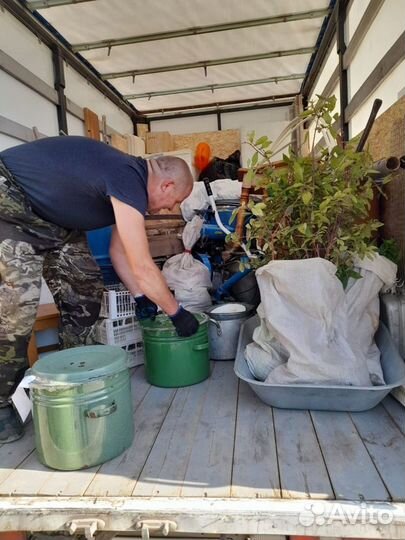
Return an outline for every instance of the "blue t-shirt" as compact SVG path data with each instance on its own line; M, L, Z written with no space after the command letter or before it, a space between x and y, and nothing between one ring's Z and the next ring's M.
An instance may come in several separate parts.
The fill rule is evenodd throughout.
M136 209L144 216L148 206L147 183L148 173L145 159L128 155L104 143L80 136L62 136L42 139L5 150L0 153L0 157L28 198L35 213L46 220L68 229L90 230L115 224L114 211L109 197L112 196Z

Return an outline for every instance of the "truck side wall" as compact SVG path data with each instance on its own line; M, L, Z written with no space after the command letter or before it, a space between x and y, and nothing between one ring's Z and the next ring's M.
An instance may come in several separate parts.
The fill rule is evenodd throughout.
M405 30L404 4L402 0L385 0L363 38L348 67L348 96L349 104L371 73ZM383 102L379 115L396 102L405 92L405 58L390 72L376 84L371 94L363 100L360 106L349 121L349 136L353 137L360 133L364 128L371 110L372 105L375 98L381 98ZM315 99L317 94L322 94L338 65L338 57L335 38L332 44L321 69L314 87L311 92L310 99ZM349 45L370 3L370 0L353 0L349 3L345 26L345 44ZM329 94L337 96L337 105L336 110L340 112L339 83L337 79L335 84Z

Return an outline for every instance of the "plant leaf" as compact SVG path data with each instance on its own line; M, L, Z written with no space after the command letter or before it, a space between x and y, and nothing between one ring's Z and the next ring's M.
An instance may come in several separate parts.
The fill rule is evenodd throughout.
M313 197L311 192L307 191L302 194L302 199L305 205L308 205L312 199Z
M294 174L297 181L302 182L303 180L303 170L301 166L298 162L294 162Z

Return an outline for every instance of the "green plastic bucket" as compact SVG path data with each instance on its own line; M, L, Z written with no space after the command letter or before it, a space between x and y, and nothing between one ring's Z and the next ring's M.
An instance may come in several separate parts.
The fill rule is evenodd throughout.
M210 373L208 334L208 317L204 314L195 314L199 321L200 325L198 332L192 336L187 338L178 337L173 324L167 316L162 314L157 316L154 321L148 320L141 322L144 346L145 371L147 380L150 384L161 387L181 387L196 384L208 378Z
M32 368L31 373L35 378L31 384L31 391L36 448L40 461L47 466L59 470L76 470L91 467L114 458L131 445L134 433L130 378L127 363L126 352L119 347L99 345L69 349L48 355L40 359Z

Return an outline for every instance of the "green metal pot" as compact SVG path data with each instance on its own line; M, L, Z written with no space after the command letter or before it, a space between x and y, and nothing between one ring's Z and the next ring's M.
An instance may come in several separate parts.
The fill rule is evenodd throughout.
M134 433L130 378L127 363L126 352L119 347L99 345L69 349L48 355L40 359L31 370L31 374L35 376L31 389L36 448L40 461L51 468L61 470L76 470L91 467L114 458L131 445Z
M145 371L148 382L153 385L161 387L180 387L192 385L201 382L210 376L210 369L208 335L208 317L204 314L196 314L200 324L198 332L189 338L179 338L172 323L166 315L158 315L154 321L148 320L141 322L144 345Z

